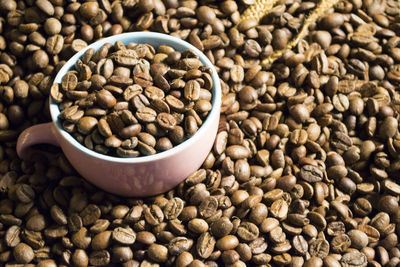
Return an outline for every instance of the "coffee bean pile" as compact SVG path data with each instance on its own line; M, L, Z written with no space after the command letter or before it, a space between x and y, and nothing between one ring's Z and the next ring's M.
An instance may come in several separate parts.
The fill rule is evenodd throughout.
M148 44L140 44L130 43L126 46L120 42L116 42L114 46L109 43L103 45L97 52L89 48L77 62L75 70L68 71L62 79L61 84L54 84L49 91L52 99L58 103L61 109L59 117L62 122L63 129L72 134L77 140L88 148L102 154L123 157L133 157L150 155L170 149L195 134L212 108L211 102L213 82L211 76L211 69L204 66L194 51L188 50L181 53L168 46L161 45L156 49Z
M239 28L240 14L254 1L170 0L100 1L80 2L52 0L1 0L0 5L0 232L0 262L6 266L132 266L349 266L398 266L400 261L399 237L400 233L400 135L399 131L400 41L400 2L396 0L343 0L310 25L308 34L270 66L261 68L260 61L296 35L295 21L304 21L303 13L313 11L317 1L283 0L260 22L252 20ZM146 30L166 33L188 41L203 51L216 67L220 77L223 95L220 126L214 145L202 167L171 191L151 198L134 199L114 196L98 189L81 178L59 150L46 146L41 148L54 155L48 159L39 154L30 161L23 161L16 156L15 141L22 129L34 124L50 121L46 100L52 89L54 76L66 60L89 43L109 35L138 30Z

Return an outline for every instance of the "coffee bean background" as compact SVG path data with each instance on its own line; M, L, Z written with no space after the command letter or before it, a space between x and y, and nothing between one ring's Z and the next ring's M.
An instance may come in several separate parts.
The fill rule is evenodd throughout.
M259 21L251 19L240 23L240 14L255 1L196 1L156 0L112 1L105 0L84 2L51 0L1 0L0 6L0 263L5 266L140 266L397 266L400 261L399 235L400 231L400 157L399 113L400 59L400 3L395 0L342 0L308 27L310 32L272 64L263 68L259 63L294 38L301 24L317 5L316 1L283 0L276 3L273 9ZM162 195L143 199L130 199L118 197L99 190L81 178L58 149L47 146L38 147L52 156L48 159L40 153L30 161L23 161L16 156L15 145L18 134L29 126L50 120L47 104L49 94L59 97L52 81L65 60L88 44L103 37L128 31L143 30L162 32L187 40L205 53L215 65L221 80L223 95L219 131L213 147L202 167L174 189ZM201 91L203 98L209 93Z

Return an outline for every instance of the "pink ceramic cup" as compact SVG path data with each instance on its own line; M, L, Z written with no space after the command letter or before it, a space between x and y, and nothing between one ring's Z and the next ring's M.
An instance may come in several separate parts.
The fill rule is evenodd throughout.
M68 133L62 129L58 116L60 112L58 105L50 100L50 110L52 122L33 126L22 132L18 139L17 146L17 154L24 159L29 159L32 150L30 146L41 143L47 143L60 146L65 155L72 165L82 176L95 185L109 192L120 195L140 197L158 194L170 190L199 168L211 149L218 129L221 100L221 91L219 78L213 65L203 53L188 43L177 38L163 34L147 32L134 32L114 36L100 40L90 45L76 54L64 65L55 78L55 83L60 83L62 78L68 70L70 70L87 49L92 48L96 50L106 43L114 43L118 40L125 44L130 42L150 44L156 47L160 45L169 45L179 51L191 49L197 53L204 64L212 69L213 86L212 91L213 96L212 103L213 107L205 121L196 134L181 144L167 151L153 155L135 158L120 158L103 155L88 149L82 145Z

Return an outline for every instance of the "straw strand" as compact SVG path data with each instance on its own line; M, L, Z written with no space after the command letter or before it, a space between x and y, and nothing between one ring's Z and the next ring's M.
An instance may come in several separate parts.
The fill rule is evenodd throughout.
M252 18L252 19L256 19L259 22L262 18L263 17L268 14L275 5L276 4L278 0L257 0L256 3L248 7L242 14L240 18L240 22L244 20Z
M301 40L308 34L308 30L309 26L318 20L322 16L331 8L341 0L321 0L321 1L308 17L306 19L300 31L295 38L291 40L285 48L274 52L271 56L263 60L260 64L264 67L269 66L276 60L281 57L284 52L296 46L300 40Z

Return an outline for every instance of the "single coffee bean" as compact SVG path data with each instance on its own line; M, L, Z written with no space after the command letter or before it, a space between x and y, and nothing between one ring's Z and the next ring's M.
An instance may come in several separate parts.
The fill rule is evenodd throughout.
M323 174L321 170L317 167L310 165L305 165L301 168L300 173L300 177L304 180L308 182L317 182L322 180L323 176Z
M286 218L288 213L288 206L286 202L282 199L278 199L272 203L270 210L271 214L278 219L281 220Z
M257 238L259 234L259 230L257 226L254 224L250 222L243 222L245 223L241 223L237 230L237 234L240 238L246 242L252 241Z
M91 240L90 236L88 236L88 232L86 228L84 227L82 227L78 232L74 233L71 237L71 242L77 247L82 249L86 249L90 244Z
M201 234L196 244L196 250L198 254L201 258L207 258L211 255L214 250L214 245L215 247L216 242L213 236L208 232L203 232L205 233Z
M168 258L168 250L165 246L157 244L156 245L155 243L150 245L147 252L150 259L156 262L165 262Z
M216 245L217 248L223 250L227 250L234 249L238 246L239 242L239 241L236 236L232 235L227 235L217 240Z
M109 252L105 250L100 250L98 251L94 251L90 253L89 258L89 263L95 266L99 266L106 265L110 263L110 259L111 257Z
M210 7L206 6L202 6L196 9L196 11L197 19L198 17L199 21L207 24L212 24L216 18L216 16L214 12Z
M344 234L340 234L338 235L337 235L332 239L331 244L332 251L333 251L337 253L342 253L348 249L352 243L352 241L348 235Z
M327 256L329 252L330 245L328 241L324 239L320 238L318 238L309 244L309 248L310 254L314 257L318 257L323 258Z
M89 260L88 256L84 250L80 249L76 249L72 255L71 258L72 263L76 265L77 266L88 266Z
M141 243L148 245L150 245L156 242L156 238L153 233L145 231L140 231L142 232L137 233L137 238L136 240Z
M34 200L35 196L35 191L27 184L20 184L16 189L15 193L18 200L24 203L28 203Z
M225 236L229 234L232 230L233 229L233 225L231 221L227 218L226 217L222 217L216 221L212 223L211 227L211 231L214 236L219 237Z
M227 250L229 251L224 251L222 255L221 256L222 259L225 264L233 264L239 260L240 258L240 257L239 253L234 250Z
M29 218L27 222L26 221L26 226L28 230L37 231L42 231L46 226L46 220L44 216L40 214L38 214Z
M112 232L110 231L103 231L105 232L101 232L95 235L92 239L91 245L93 250L99 250L106 249L111 243L111 236Z
M111 108L115 106L117 101L113 95L108 91L103 89L103 90L98 91L96 94L96 100L99 106L103 108L107 109Z
M28 245L24 243L20 243L14 248L13 253L14 257L18 263L21 263L26 264L30 262L34 259L34 252L32 248Z
M7 229L5 236L5 243L6 243L8 247L16 247L20 242L20 234L21 230L19 226L15 225Z
M345 254L344 254L341 259L340 262L342 265L343 266L367 266L367 260L366 255L360 252L349 252Z
M368 242L371 243L379 241L380 235L379 231L375 228L369 225L360 225L358 228L358 230L362 231L364 233L368 236Z
M295 235L292 242L293 247L297 253L301 254L299 255L304 255L308 250L308 244L304 237L301 235Z
M202 219L197 219L197 218L188 222L188 229L193 232L199 234L203 233L207 231L209 227L206 221Z
M184 90L184 98L190 101L194 101L199 100L200 95L200 91L201 87L199 83L195 80L189 80L186 84Z
M101 215L101 211L98 206L91 204L81 211L80 215L81 219L82 217L83 225L91 225L95 223L100 217Z
M348 235L351 241L351 246L358 249L362 249L363 247L367 246L368 242L368 236L363 232L362 231L353 229L348 232Z
M311 258L306 261L305 260L304 266L308 267L311 266L323 266L323 260L321 258L317 257L313 257Z
M114 247L112 250L112 258L113 258L117 259L114 261L118 261L122 263L131 260L133 257L133 253L130 247L121 247L117 246L119 247Z
M131 245L135 242L136 238L136 234L130 229L123 228L121 227L116 227L112 233L112 239L122 244L127 245Z
M176 120L171 114L167 113L159 113L157 116L156 121L160 127L167 130L171 130L175 127L176 123Z
M191 248L193 244L193 240L189 239L185 237L175 237L177 238L173 238L169 243L168 248L168 253L172 255L178 255L185 251L187 251Z
M286 234L283 231L281 227L274 227L269 233L269 237L271 241L278 244L281 243L285 242L286 238Z

